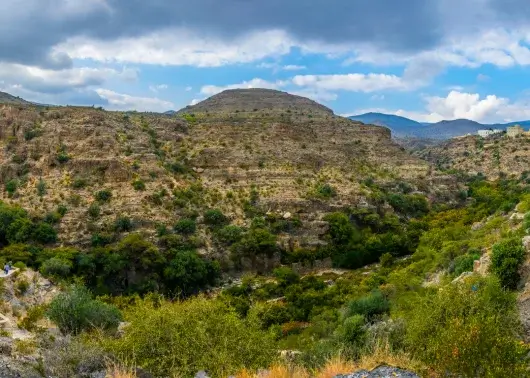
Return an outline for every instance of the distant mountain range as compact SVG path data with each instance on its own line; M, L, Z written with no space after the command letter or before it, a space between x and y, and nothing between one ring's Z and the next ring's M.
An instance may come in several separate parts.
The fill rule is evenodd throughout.
M393 138L404 138L408 137L413 138L436 139L449 139L453 137L465 135L469 133L475 135L478 130L485 129L505 129L509 126L518 124L526 129L530 128L530 120L503 124L483 124L470 120L466 119L446 120L435 123L421 123L404 117L380 113L367 113L349 117L347 118L369 124L373 124L388 127L392 132Z

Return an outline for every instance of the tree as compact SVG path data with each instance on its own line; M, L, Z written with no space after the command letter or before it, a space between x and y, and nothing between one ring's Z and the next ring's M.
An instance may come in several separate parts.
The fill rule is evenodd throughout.
M491 271L497 276L504 287L511 289L516 289L520 279L519 267L524 260L526 254L521 242L518 238L509 238L501 241L495 244L492 249Z
M218 277L220 269L218 263L207 261L198 256L196 252L190 251L178 251L170 261L164 271L164 277L167 283L168 289L172 292L180 291L185 296L196 293L201 289L209 285L213 285Z
M59 328L63 334L78 334L83 331L97 328L106 330L111 329L116 329L122 319L121 314L117 308L97 300L93 299L89 291L84 286L72 286L65 292L58 294L50 304L47 315Z

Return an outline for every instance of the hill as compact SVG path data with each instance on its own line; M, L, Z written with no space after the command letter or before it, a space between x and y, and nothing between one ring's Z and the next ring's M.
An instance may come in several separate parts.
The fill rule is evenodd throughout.
M0 92L0 104L21 104L28 105L31 104L27 101L19 97L16 97L4 92Z
M224 92L185 110L177 117L149 114L110 112L90 108L68 107L41 109L32 106L20 107L5 105L0 108L0 184L3 189L0 199L21 205L38 217L54 213L59 205L69 209L57 226L62 243L87 247L96 235L110 235L116 240L125 221L127 231L141 231L154 238L160 224L170 228L178 221L196 217L211 208L218 208L233 222L242 226L250 225L249 204L275 219L297 219L300 227L279 232L279 243L286 248L312 248L326 242L321 239L324 215L337 209L369 203L371 189L361 183L368 178L390 188L405 181L412 190L421 190L425 193L443 192L455 182L434 172L427 163L411 156L391 140L388 129L365 125L334 115L329 109L308 99L271 90L235 90ZM225 248L214 242L208 227L199 223L198 246L201 253L218 258L225 267L231 267ZM247 267L268 268L268 262L245 262ZM258 102L261 95L265 95L263 104Z
M349 119L362 122L366 124L372 124L387 127L391 129L393 137L401 137L412 136L420 133L424 126L420 123L404 117L380 113L371 112L363 114L349 117Z
M275 90L265 89L254 88L250 89L241 89L227 90L213 96L193 106L188 106L177 113L190 112L201 112L229 113L250 112L263 111L267 110L276 112L290 112L294 111L305 112L308 116L312 114L330 115L334 114L332 110L307 98Z
M477 136L470 136L452 139L436 145L417 150L414 155L430 162L440 169L457 171L469 174L482 174L491 179L495 179L501 176L513 176L517 178L527 171L530 163L530 137L525 135L515 138L511 138L504 135L484 139Z
M467 119L445 120L435 123L420 123L404 117L380 113L367 113L362 115L347 117L353 120L384 126L391 128L393 138L408 138L431 139L444 140L468 134L476 134L477 131L483 129L505 129L509 126L518 124L525 128L530 128L530 121L513 122L502 124L483 124Z

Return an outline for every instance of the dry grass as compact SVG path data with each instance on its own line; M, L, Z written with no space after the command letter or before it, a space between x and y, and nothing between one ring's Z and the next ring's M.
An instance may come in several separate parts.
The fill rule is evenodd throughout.
M354 362L348 361L339 356L328 361L325 366L315 371L310 371L304 368L296 366L290 366L287 364L277 364L262 372L255 373L244 370L237 374L235 378L332 378L337 375L350 373L364 369L369 371L383 365L397 367L413 371L422 376L432 376L423 365L413 360L407 355L403 353L397 353L391 352L388 346L379 346L372 354L363 356L359 361Z
M134 373L133 369L127 368L124 367L115 363L109 363L107 366L106 378L136 378L136 374Z

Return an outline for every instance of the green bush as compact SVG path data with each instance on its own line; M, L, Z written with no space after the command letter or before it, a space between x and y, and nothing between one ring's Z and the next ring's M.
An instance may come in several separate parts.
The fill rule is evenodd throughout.
M36 224L36 225L32 233L32 239L40 243L44 244L48 244L53 243L57 241L57 231L49 224L44 222L40 222Z
M382 267L387 268L392 266L394 261L394 257L389 253L388 252L381 255L380 259L380 263Z
M335 337L341 342L345 344L350 347L360 348L365 342L366 337L365 320L362 315L352 315L352 316L345 318L341 325L336 329L335 333Z
M115 220L114 225L114 230L117 232L128 232L132 230L133 228L133 223L129 217L124 216L120 216Z
M510 377L527 377L524 357L528 351L519 341L520 322L517 313L515 296L503 290L498 280L491 278L487 279L473 278L467 282L450 284L424 297L419 297L409 306L410 311L403 315L407 322L406 344L413 357L433 368L436 372L444 376L473 377L500 377L509 372Z
M18 218L11 223L7 229L6 235L6 239L11 243L24 243L28 241L32 238L33 231L35 226L29 219L25 218Z
M472 272L474 267L474 261L479 259L481 255L475 254L465 254L467 255L458 256L454 261L454 274L459 277L462 273L467 272Z
M204 214L204 223L211 226L219 226L224 225L227 221L227 217L223 214L221 210L217 209L209 209L211 210L207 210Z
M133 188L138 191L144 191L146 188L145 183L140 179L133 181L132 184Z
M519 238L509 238L501 241L495 244L492 249L491 270L499 279L503 286L510 289L516 289L520 279L519 268L523 261L526 253Z
M164 277L166 285L170 292L186 296L197 293L201 289L210 285L214 285L220 271L218 262L210 262L198 256L196 252L190 251L178 251L175 255L168 263L164 271Z
M22 262L27 265L32 259L32 254L28 245L22 244L12 244L7 246L0 250L0 257L6 262L10 261L17 262Z
M130 324L121 338L103 338L101 343L109 352L130 364L144 368L155 376L160 377L180 376L185 377L193 377L199 371L204 370L213 378L227 377L244 368L254 371L269 366L277 354L277 347L270 333L261 330L255 319L241 319L234 310L227 307L220 301L198 298L180 302L163 302L155 306L147 299L130 309L127 315Z
M380 291L375 291L369 295L352 301L347 305L347 314L352 315L356 314L361 315L365 317L369 320L378 315L384 314L389 311L390 307L389 302Z
M95 199L99 202L108 202L112 197L112 193L110 190L106 189L104 190L103 190L96 192L95 197Z
M196 222L192 219L180 219L174 226L174 230L179 233L186 235L194 234L196 230Z
M41 265L40 270L43 275L46 276L65 278L69 276L73 268L72 262L65 259L60 258L56 257L50 258L52 259L47 260Z
M16 191L18 188L19 183L18 180L12 179L13 180L9 180L5 185L5 188L8 193L9 196L13 196Z
M218 240L225 244L230 245L240 241L243 235L244 231L241 227L233 225L228 225L216 231L216 235Z
M45 181L41 178L37 184L36 186L37 192L37 194L41 197L43 197L47 192L47 187Z
M46 314L59 328L63 334L78 334L83 331L94 329L116 329L122 319L121 314L117 308L102 302L93 299L89 291L82 286L71 286L67 291L59 294L52 300Z
M88 210L88 214L91 218L95 218L94 219L99 217L101 212L100 206L95 202L94 202L89 206Z
M336 192L335 188L334 188L329 184L325 184L319 185L317 188L317 196L321 197L322 198L328 198L335 197L337 193Z

